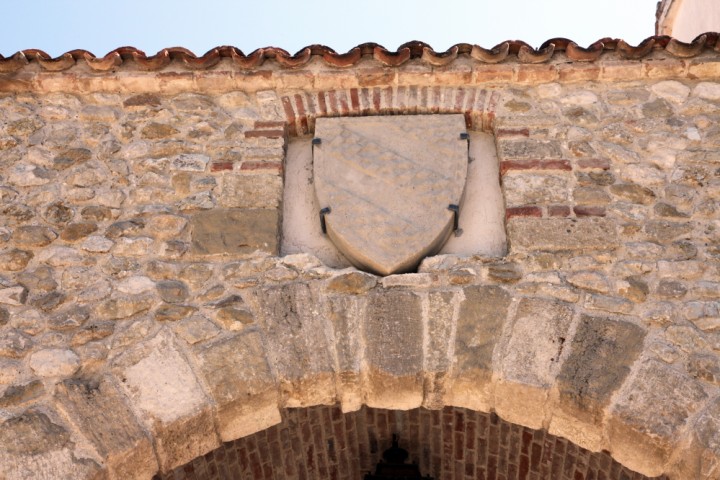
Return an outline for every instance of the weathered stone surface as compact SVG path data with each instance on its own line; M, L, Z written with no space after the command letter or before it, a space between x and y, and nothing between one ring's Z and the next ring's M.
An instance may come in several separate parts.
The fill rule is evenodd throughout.
M48 377L68 377L74 374L80 368L80 362L79 358L72 350L64 349L47 349L40 350L29 356L29 366L37 375L43 378Z
M364 328L365 338L365 355L369 370L367 404L379 408L415 408L421 404L423 395L421 374L423 369L423 324L420 297L414 292L395 290L375 290L369 295L367 311Z
M299 406L327 402L334 398L334 369L324 320L318 313L317 306L318 298L308 285L303 283L293 283L274 287L269 287L253 291L248 301L252 303L258 315L258 320L267 338L267 356L281 383L285 406Z
M644 230L650 239L661 244L670 242L680 236L689 233L692 229L692 225L688 223L675 222L663 220L651 220L645 225Z
M190 222L192 234L191 252L198 254L236 254L251 253L258 250L274 254L278 252L279 218L277 210L263 209L240 210L230 209L216 209L194 214Z
M157 290L160 296L165 302L172 303L179 303L187 299L189 292L187 287L183 282L175 280L166 280L156 283Z
M508 174L503 177L503 185L508 206L538 204L566 203L569 202L571 191L571 178L567 176L543 174L530 175L522 174Z
M202 374L210 389L210 393L217 404L221 440L228 441L265 429L280 422L277 387L269 366L262 340L258 332L248 332L201 346L196 352Z
M216 321L228 330L236 331L244 329L248 325L254 323L254 315L248 309L240 307L228 306L219 309L216 315Z
M361 322L365 317L367 302L367 296L345 295L329 296L327 306L327 317L332 326L332 330L336 353L338 398L344 411L354 411L361 407L363 403L360 374L362 366L363 348L363 341L361 331ZM368 280L361 277L357 280Z
M143 138L150 139L160 139L174 135L180 132L175 128L170 125L156 122L153 122L144 127L141 133Z
M598 272L590 271L582 271L570 274L567 278L568 283L578 288L601 293L607 293L609 290L609 283L606 276Z
M583 315L578 326L575 336L567 346L571 352L563 363L557 379L556 387L559 393L560 411L555 413L549 429L555 434L582 439L586 448L603 446L603 430L604 410L608 405L614 392L622 385L642 350L645 333L643 329L631 323L613 320L609 318Z
M128 295L126 296L120 296L107 300L96 307L96 314L101 318L111 320L117 320L127 318L150 309L154 302L152 298L146 295Z
M0 331L0 357L21 358L27 354L34 344L30 336L23 333L17 329Z
M38 411L27 411L20 415L11 417L0 424L0 463L3 467L3 475L10 479L51 478L96 478L100 473L100 468L94 461L81 457L74 449L70 433L67 429L51 420L46 413Z
M488 389L493 369L492 357L496 345L501 336L511 300L511 295L503 288L492 286L471 286L463 289L465 298L461 304L458 318L455 345L455 376L451 392L452 404L469 408L489 408L492 403Z
M161 469L165 471L187 462L219 446L219 440L213 428L214 422L208 401L190 366L180 352L171 334L166 328L154 337L127 350L113 362L113 373L131 404L131 408L144 427L152 434Z
M222 207L234 208L264 208L271 209L279 207L282 201L283 183L281 176L271 174L259 174L253 175L224 176L222 185L223 189L219 202Z
M96 223L92 222L79 222L75 223L71 223L65 226L60 236L62 240L69 242L74 242L84 238L98 230L98 227Z
M16 228L13 234L13 241L17 244L23 246L42 247L48 245L57 238L57 233L48 227L32 225L33 226L23 226Z
M643 471L650 475L659 475L677 438L689 417L699 409L708 396L700 385L685 374L659 361L650 360L643 363L632 379L623 386L611 411L612 416L608 425L609 438L612 454L617 460L631 468Z
M446 291L432 291L428 295L427 330L424 335L428 346L424 347L425 355L423 369L425 373L423 405L427 408L440 408L445 404L446 378L452 364L451 346L452 332L462 296L456 292Z
M516 159L554 159L562 157L562 150L557 142L534 140L515 140L511 141L504 141L499 144L501 158Z
M17 249L11 249L0 252L0 270L11 271L16 271L23 270L34 256L33 252Z
M187 305L165 304L158 307L155 311L154 318L158 321L177 321L190 315L197 311L197 308L192 306Z
M222 331L208 319L198 315L196 315L191 317L181 320L174 325L174 330L178 336L190 344L195 344L207 340L216 336Z
M47 293L31 298L29 304L45 312L49 312L53 310L62 304L67 300L67 296L60 292L55 291Z
M15 287L0 288L0 303L10 305L16 306L25 304L27 298L28 292L26 288L22 286L13 286Z
M19 283L32 291L52 291L56 289L58 285L54 278L54 269L44 265L32 270L26 270L20 273L16 277Z
M187 224L187 219L178 215L163 214L159 215L156 215L146 220L144 231L155 238L164 239L169 239L176 238L183 230Z
M617 248L618 238L615 225L607 219L593 219L589 218L581 219L552 219L522 218L516 217L509 220L508 225L508 237L511 251L545 250L552 251L558 250L607 249Z
M1 327L7 324L10 318L10 314L7 308L1 307L0 308L0 327Z
M125 403L119 391L107 377L99 380L84 378L64 381L58 386L55 397L60 407L83 435L87 438L102 457L111 475L115 478L150 477L157 472L158 466L150 441Z
M83 148L74 148L66 150L53 159L54 168L64 169L79 163L86 162L92 158L92 153L89 149Z
M38 399L46 393L43 384L40 380L34 380L28 383L20 385L13 385L7 388L0 398L0 408L5 408L16 407ZM1 365L4 367L7 365Z
M653 191L648 188L635 184L617 184L611 186L610 189L611 193L619 197L632 203L647 205L654 201L655 195Z
M495 391L495 407L500 415L514 422L535 426L542 425L545 415L545 399L547 391L557 375L573 312L571 305L563 302L526 298L521 300L516 312L510 337L503 349L502 360L498 369L502 378Z
M425 115L400 117L354 117L317 119L315 135L322 139L322 143L315 146L313 157L313 181L318 201L322 208L329 207L332 211L325 216L328 236L348 260L360 268L384 275L406 272L415 268L422 258L436 251L444 244L452 229L453 215L446 205L460 203L467 172L468 155L467 144L458 137L466 129L462 115ZM442 168L437 167L437 158L443 158ZM395 205L391 211L387 205Z

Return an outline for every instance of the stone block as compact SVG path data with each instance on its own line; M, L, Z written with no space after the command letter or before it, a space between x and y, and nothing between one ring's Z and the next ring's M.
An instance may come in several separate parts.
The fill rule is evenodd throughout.
M428 293L427 306L427 325L425 335L425 356L423 369L425 373L423 406L427 408L442 408L445 404L446 378L452 364L451 349L452 332L462 296L452 291L432 291Z
M533 139L527 139L523 140L509 140L498 142L499 150L499 155L501 159L527 159L531 160L554 159L562 157L562 150L557 142L535 140Z
M165 472L205 454L221 445L215 430L211 404L187 361L175 343L172 333L167 329L162 329L155 337L131 347L113 361L112 372L129 400L132 410L143 426L152 435L161 470Z
M539 250L555 251L564 250L604 249L615 249L618 245L618 237L615 223L605 218L590 218L576 219L554 218L544 219L529 217L514 217L508 221L508 239L510 243L510 249L517 252Z
M604 409L608 406L612 396L622 385L643 348L645 333L642 328L629 322L617 321L604 317L595 317L583 315L578 326L575 336L568 345L570 352L563 364L557 379L556 387L559 393L559 408L555 412L550 428L551 433L573 439L584 448L596 450L607 447L603 442Z
M55 396L58 406L66 415L74 425L90 442L106 464L110 477L114 479L135 478L149 478L157 472L158 466L151 442L124 401L120 392L107 377L97 381L88 379L75 379L67 380L58 385Z
M649 360L641 365L630 381L625 383L616 396L616 400L610 412L611 416L606 427L612 455L617 460L633 470L642 471L651 476L660 475L675 445L689 418L702 407L708 396L701 384L671 366L656 360Z
M509 339L504 346L498 370L502 379L496 386L495 397L495 407L500 415L509 421L538 428L542 427L545 416L544 406L547 393L557 374L563 349L568 336L568 332L573 313L573 309L570 304L558 301L533 298L523 298L518 305Z
M252 175L228 175L223 178L222 187L222 192L219 196L219 202L222 207L233 208L260 208L275 209L279 208L282 200L283 184L282 177L274 174L256 174Z
M335 402L335 389L334 366L332 350L327 334L329 327L319 312L320 299L307 283L294 283L257 289L245 298L256 313L267 340L268 356L280 383L285 407L295 407Z
M363 403L360 374L362 369L363 345L361 326L362 319L366 317L367 297L356 295L358 288L362 289L367 286L367 282L372 279L372 286L376 283L375 276L358 272L351 273L332 278L331 282L338 281L337 287L344 293L348 293L352 295L334 295L328 298L327 311L327 317L332 325L336 356L336 360L338 376L336 384L340 403L344 412L359 410ZM344 291L345 287L350 288L349 292Z
M197 254L248 254L258 250L274 254L278 253L280 222L278 210L270 209L251 209L247 210L233 209L214 209L195 213L191 218L191 252Z
M281 421L278 405L278 395L277 386L268 363L260 334L256 331L251 331L203 345L195 350L200 370L212 396L216 403L220 435L223 442L231 441L267 428Z
M503 177L503 188L508 205L526 205L556 203L566 203L570 201L571 185L571 177L567 176L549 175L534 173L530 175L521 173L517 174L508 174Z
M71 478L75 479L94 478L102 478L100 466L77 451L67 428L54 419L54 412L46 412L34 410L29 410L17 416L10 416L0 424L0 462L3 478L10 480L33 479L50 479Z
M365 358L367 363L366 394L366 405L377 408L406 409L419 407L422 403L423 393L422 375L423 367L423 315L420 296L413 292L393 289L376 291L370 294L363 332L365 336Z
M471 286L463 289L465 297L460 306L454 350L455 354L454 377L448 389L448 404L485 411L492 407L493 401L489 390L493 369L493 352L500 337L507 317L511 296L505 289L493 286Z

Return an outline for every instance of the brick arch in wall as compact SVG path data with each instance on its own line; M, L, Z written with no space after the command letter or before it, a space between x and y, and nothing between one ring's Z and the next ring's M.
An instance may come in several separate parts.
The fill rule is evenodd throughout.
M221 444L270 428L280 422L282 409L339 404L346 413L366 406L391 410L458 408L494 414L513 424L548 431L591 451L605 450L624 466L649 476L668 474L673 478L711 478L717 472L701 470L704 448L697 444L697 432L717 425L717 407L705 416L675 427L653 424L656 419L632 409L632 397L657 399L681 417L687 408L698 412L708 400L674 370L656 361L646 360L644 330L632 321L587 315L575 304L524 295L505 285L466 285L460 274L441 273L397 276L391 283L361 272L343 271L329 278L260 285L245 300L256 315L256 323L208 342L187 346L167 326L111 361L101 380L85 383L76 379L62 384L56 397L61 410L90 438L113 447L101 452L112 479L151 476L158 471L166 472L218 448ZM24 422L43 432L53 420L31 411ZM652 391L670 383L672 390Z
M384 86L321 91L305 91L284 95L280 98L289 136L300 136L314 132L314 120L319 117L385 115L420 114L464 114L468 129L489 132L493 127L495 111L500 94L497 90L478 87L416 86Z

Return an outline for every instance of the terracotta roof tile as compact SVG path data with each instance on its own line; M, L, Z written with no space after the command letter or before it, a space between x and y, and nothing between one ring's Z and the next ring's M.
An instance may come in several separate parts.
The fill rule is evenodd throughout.
M664 51L678 58L691 58L707 51L720 52L720 33L708 32L697 37L689 44L667 36L655 36L647 38L635 47L620 39L603 38L585 48L566 38L554 38L546 41L537 49L524 42L515 40L503 42L489 49L473 44L459 43L442 52L437 52L428 44L418 41L407 42L394 51L375 43L365 43L357 46L345 53L339 53L324 45L309 45L293 55L284 50L274 47L261 48L246 54L236 47L224 46L214 48L199 57L186 48L178 47L166 48L150 56L135 47L120 47L99 58L85 50L72 50L54 58L42 50L32 49L20 51L8 57L0 56L0 73L12 73L36 62L45 71L63 71L83 62L93 70L101 72L126 67L152 71L160 70L174 63L191 70L203 70L211 68L227 57L234 67L244 70L258 69L265 61L274 62L282 68L292 69L302 67L317 57L330 67L345 68L355 65L364 58L371 58L388 67L396 67L416 58L430 66L441 67L450 64L460 57L465 57L481 63L519 62L529 64L550 62L562 54L562 59L574 62L594 62L605 56L618 56L623 59L634 60L643 58L657 51Z

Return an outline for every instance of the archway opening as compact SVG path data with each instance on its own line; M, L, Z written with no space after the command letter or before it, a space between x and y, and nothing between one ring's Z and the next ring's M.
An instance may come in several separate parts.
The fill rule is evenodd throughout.
M638 480L651 478L632 471L613 460L608 452L590 452L563 438L508 422L494 415L451 406L438 411L421 408L405 411L379 409L364 407L355 412L343 413L339 406L317 406L282 410L281 424L225 444L217 449L167 473L155 476L157 480L272 479L284 480L305 479L358 480L375 469L385 450L392 446L393 434L399 435L399 445L409 453L408 462L417 463L422 474L437 479L500 479L509 480L532 479L573 480Z

